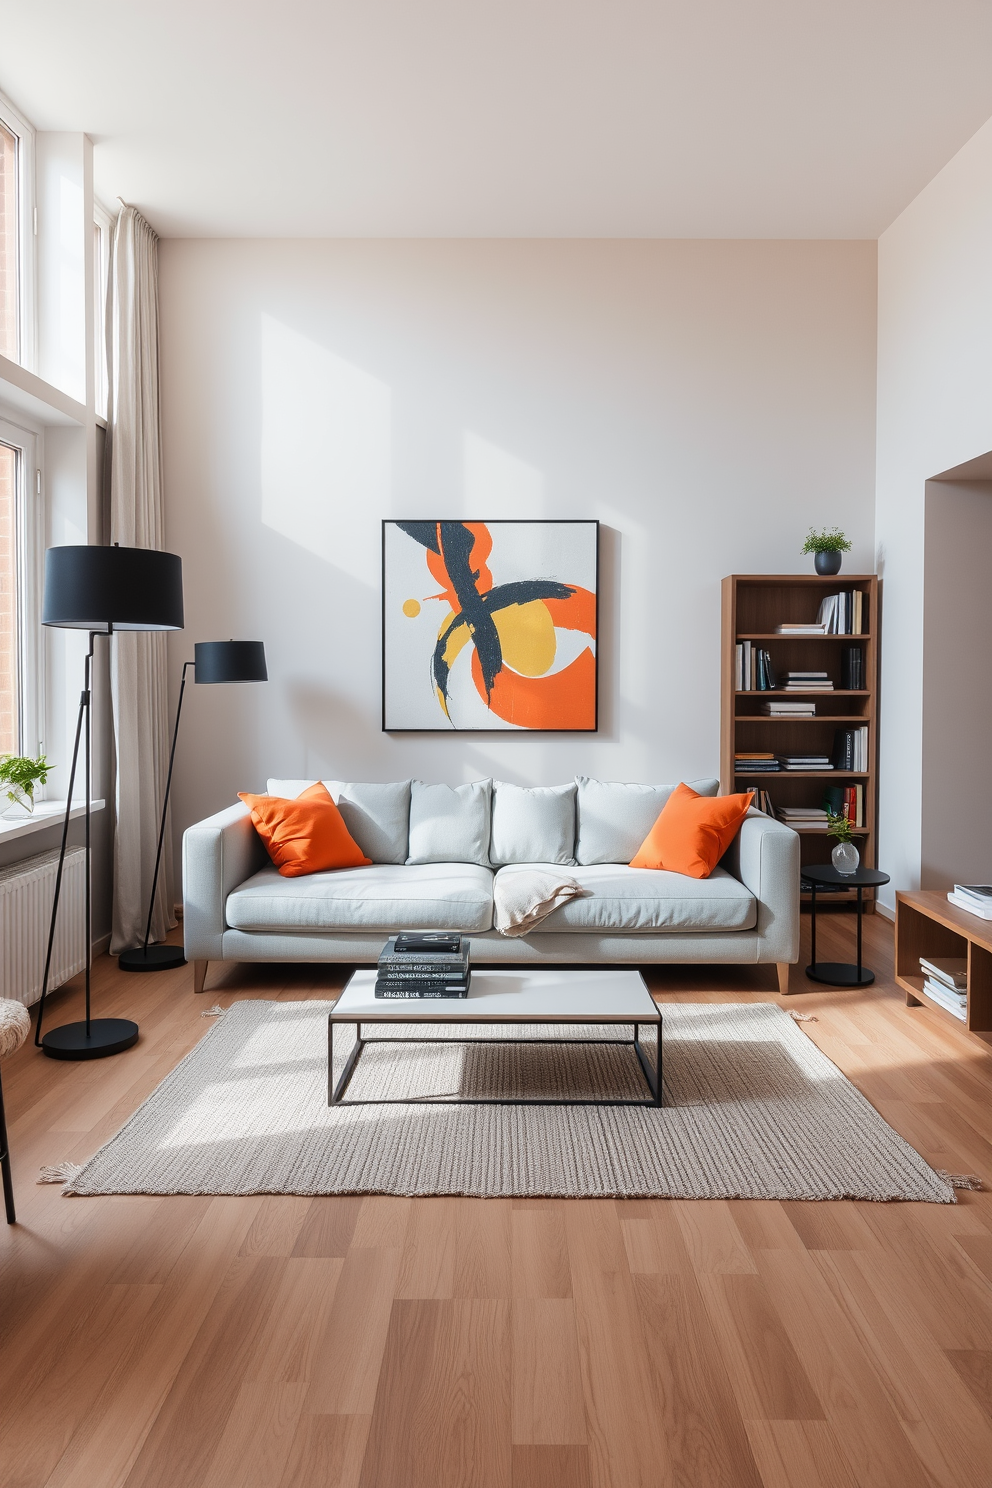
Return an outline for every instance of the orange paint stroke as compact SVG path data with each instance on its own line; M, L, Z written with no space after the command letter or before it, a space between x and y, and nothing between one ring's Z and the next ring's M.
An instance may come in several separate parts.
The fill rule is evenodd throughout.
M595 660L591 649L587 648L563 670L550 676L534 678L525 677L503 668L496 677L489 703L491 711L508 723L531 730L591 730L595 728ZM472 652L473 679L481 698L486 701L484 682L477 652Z

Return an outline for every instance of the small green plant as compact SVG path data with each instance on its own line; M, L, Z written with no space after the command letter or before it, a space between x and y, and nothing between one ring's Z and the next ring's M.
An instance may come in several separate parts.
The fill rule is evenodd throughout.
M827 816L828 820L826 830L827 834L834 837L839 842L850 842L852 838L852 825L850 820L846 815L834 814L828 810Z
M852 544L841 529L836 528L817 531L811 526L802 549L802 554L814 554L819 552L850 551Z
M6 795L11 804L19 801L18 791L33 798L35 784L45 784L51 767L44 756L35 759L8 754L0 757L0 787L8 787Z

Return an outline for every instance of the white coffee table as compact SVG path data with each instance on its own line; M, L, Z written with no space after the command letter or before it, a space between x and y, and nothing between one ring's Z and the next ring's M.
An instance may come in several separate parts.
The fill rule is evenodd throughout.
M341 1103L365 1044L363 1025L472 1024L625 1025L633 1027L633 1038L587 1040L571 1037L561 1043L612 1043L630 1046L638 1058L651 1096L644 1100L541 1099L525 1098L468 1098L449 1103L497 1104L662 1106L662 1016L638 971L606 969L589 971L535 969L474 971L468 998L385 1000L374 997L376 972L362 970L353 974L328 1018L328 1105ZM335 1025L355 1024L357 1041L335 1086L333 1079L333 1038ZM650 1064L640 1040L641 1025L656 1027L656 1067ZM410 1098L354 1101L348 1104L394 1104L433 1103L431 1096ZM420 1042L415 1037L396 1041L378 1034L375 1042ZM458 1042L475 1043L505 1041L467 1038ZM525 1039L517 1042L534 1043L545 1040ZM427 1036L423 1042L440 1042Z

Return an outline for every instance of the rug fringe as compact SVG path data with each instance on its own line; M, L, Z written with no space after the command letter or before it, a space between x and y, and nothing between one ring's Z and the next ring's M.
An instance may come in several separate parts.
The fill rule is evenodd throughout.
M800 1012L792 1009L788 1009L789 1015L796 1023L818 1022L818 1018L814 1014Z
M981 1178L973 1174L956 1174L943 1170L934 1170L955 1189L981 1191L983 1187Z
M226 1011L221 1005L215 1005L208 1009L201 1011L200 1017L215 1017L220 1016Z
M39 1171L39 1176L36 1181L38 1185L49 1184L67 1184L75 1180L83 1170L83 1165L70 1162L64 1162L59 1164L43 1166Z

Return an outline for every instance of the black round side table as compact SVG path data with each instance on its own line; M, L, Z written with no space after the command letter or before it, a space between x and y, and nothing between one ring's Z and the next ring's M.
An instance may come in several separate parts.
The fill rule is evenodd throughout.
M832 986L851 987L867 986L874 982L874 973L864 968L862 962L863 888L880 886L889 882L889 875L877 870L860 866L853 874L843 874L831 865L803 867L802 875L811 885L811 963L806 969L806 976L812 980ZM855 887L857 891L857 964L825 962L816 961L816 891L818 887Z

